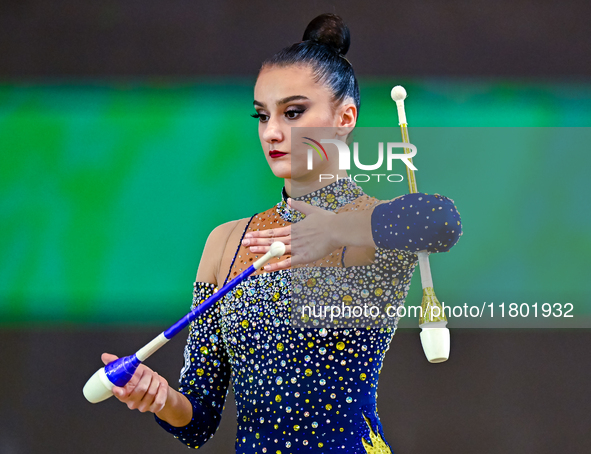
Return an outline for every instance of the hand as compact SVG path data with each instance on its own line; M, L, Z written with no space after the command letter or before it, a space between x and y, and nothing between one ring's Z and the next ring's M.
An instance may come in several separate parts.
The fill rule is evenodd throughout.
M335 229L334 221L337 221L337 216L334 212L317 207L301 201L295 201L291 198L287 200L290 207L304 214L305 218L300 221L293 226L291 241L292 249L295 253L292 257L291 265L299 265L313 262L326 256L340 247L336 242L333 233Z
M166 379L162 377L142 363L137 369L129 382L123 387L114 386L112 390L115 397L120 401L126 404L129 409L136 409L142 412L148 412L156 413L162 411L168 398L168 391L170 388ZM105 365L119 358L114 355L105 353L100 357Z
M332 228L329 221L336 219L333 212L316 207L301 201L295 201L291 198L287 200L290 207L304 214L305 218L292 226L249 232L245 234L242 245L248 246L251 252L262 254L266 253L273 241L282 241L286 246L286 254L291 254L295 250L297 254L276 263L268 264L263 268L267 271L275 271L281 269L287 269L294 265L306 264L324 257L341 246L335 244L331 232Z
M291 254L291 226L277 228L251 232L246 233L242 241L242 245L249 248L252 253L256 253L262 255L269 251L271 244L276 241L280 241L284 243L286 247L285 252L286 256ZM263 269L268 272L290 268L291 264L291 257L287 258L287 259L274 263L267 264Z

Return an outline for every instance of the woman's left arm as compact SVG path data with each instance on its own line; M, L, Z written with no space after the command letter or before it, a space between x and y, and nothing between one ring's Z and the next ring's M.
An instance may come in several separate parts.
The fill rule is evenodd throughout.
M425 250L429 252L445 252L450 250L457 242L462 234L462 229L460 215L452 200L438 194L413 193L405 195L384 203L379 204L368 210L351 211L338 214L333 222L329 222L334 242L340 246L353 246L376 247L414 252Z
M445 252L455 245L462 233L460 215L451 199L437 194L414 193L405 195L377 205L369 209L343 212L338 214L311 205L301 201L287 200L291 207L305 215L304 219L292 226L276 229L252 232L245 239L253 252L264 253L274 237L290 235L292 258L264 267L269 272L295 265L309 263L326 256L342 246L375 247L402 250L413 252L424 250L431 252Z

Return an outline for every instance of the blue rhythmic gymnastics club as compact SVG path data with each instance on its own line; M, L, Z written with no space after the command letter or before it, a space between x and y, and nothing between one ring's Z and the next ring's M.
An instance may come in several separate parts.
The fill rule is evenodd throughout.
M217 292L139 350L133 355L117 359L99 370L88 380L83 389L83 394L90 403L97 403L107 399L113 395L112 390L113 386L123 387L129 382L138 366L186 327L207 309L254 272L264 266L274 257L280 257L285 254L285 245L278 241L272 244L268 252Z

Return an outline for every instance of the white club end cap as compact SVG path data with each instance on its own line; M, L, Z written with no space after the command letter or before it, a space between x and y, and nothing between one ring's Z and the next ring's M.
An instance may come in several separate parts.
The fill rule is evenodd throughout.
M284 243L279 241L277 241L273 243L272 244L269 251L273 257L280 257L284 255L285 253L286 248Z
M420 334L421 342L426 356L429 362L434 363L440 363L448 360L450 351L450 333L448 328L423 328Z
M105 400L112 396L112 383L108 379L105 372L104 367L100 369L88 380L83 389L83 394L88 401L92 403L97 403Z
M393 100L397 102L406 100L407 94L407 93L403 86L398 85L394 87L393 87L391 91L391 96Z

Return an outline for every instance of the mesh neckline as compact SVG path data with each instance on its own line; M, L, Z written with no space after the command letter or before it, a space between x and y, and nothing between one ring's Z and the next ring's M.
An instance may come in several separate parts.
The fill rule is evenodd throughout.
M299 197L294 197L293 200L303 201L310 204L327 210L334 211L352 202L356 199L364 194L363 189L353 181L347 178L342 178L322 188ZM296 210L291 209L287 203L288 196L283 186L282 193L282 200L276 206L276 211L283 220L293 223L302 219L304 215Z

